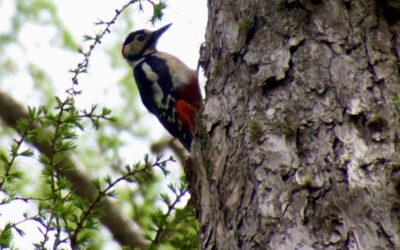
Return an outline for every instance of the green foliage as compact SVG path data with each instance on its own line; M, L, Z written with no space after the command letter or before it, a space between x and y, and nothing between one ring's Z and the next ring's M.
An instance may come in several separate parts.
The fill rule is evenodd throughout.
M4 152L0 151L0 190L9 195L9 197L7 197L0 202L0 206L1 205L11 202L16 191L13 187L13 184L16 179L21 179L23 176L23 172L12 168L15 162L18 157L29 157L33 155L33 151L30 149L22 149L22 145L25 140L30 137L34 136L34 132L31 131L30 128L37 119L40 114L43 110L41 107L39 110L33 109L29 109L30 120L20 120L17 125L17 128L20 134L19 139L15 139L11 145L8 154Z
M50 77L48 75L45 71L36 65L31 63L29 63L27 67L29 73L34 83L34 85L35 89L39 90L44 96L46 100L54 100L53 95L54 97L54 91L55 93L54 87L51 83ZM55 103L49 103L50 105Z
M67 97L64 101L56 97L56 105L53 112L43 105L38 108L28 108L29 120L20 120L16 126L21 136L10 147L10 152L7 156L2 152L1 157L2 163L1 167L0 190L8 194L7 198L2 200L0 205L4 205L18 200L12 185L14 181L22 178L23 173L13 168L18 157L32 157L34 152L30 149L21 150L24 141L38 141L43 146L52 150L48 155L43 154L38 158L43 166L42 176L44 183L42 195L39 205L38 213L23 221L33 220L37 222L44 228L41 232L44 239L35 245L39 248L44 249L48 243L50 233L55 233L55 241L53 247L58 248L60 244L70 241L72 246L81 246L87 241L86 230L95 229L98 223L99 213L94 206L104 197L108 196L108 192L104 191L99 192L99 198L91 204L87 204L71 192L70 182L64 177L63 173L68 170L69 166L63 163L75 147L76 129L83 129L82 119L89 119L95 124L99 123L99 119L110 120L109 111L105 109L98 114L94 108L89 111L79 111L75 108L73 97ZM14 229L18 232L22 232L18 226L21 222L10 223L10 229ZM43 132L43 127L54 127L54 133ZM4 229L3 243L7 240L6 233L8 228ZM63 239L61 234L66 231L68 236Z
M63 24L62 20L58 17L56 5L55 5L54 1L46 0L39 0L27 1L18 0L16 3L16 10L17 14L13 20L13 26L18 29L22 28L23 24L27 22L36 22L40 24L45 24L50 23L56 27L57 33L56 38L62 38L58 41L66 48L73 49L77 47L77 43L73 39L71 34L66 28ZM47 13L50 18L46 19L42 13Z
M7 223L3 228L1 231L0 236L0 245L2 248L5 247L10 247L11 245L11 241L13 237L12 230L11 232L12 227L10 223Z
M150 21L153 25L154 23L161 20L164 14L163 12L166 8L167 6L165 2L161 1L157 3L153 3L151 2L153 6L153 15L150 20Z
M72 83L67 95L54 98L55 89L47 70L27 61L25 66L35 88L45 100L45 104L37 107L28 107L28 117L18 121L17 130L7 147L0 149L0 208L11 208L22 201L32 207L24 213L22 219L9 218L10 222L0 228L0 248L13 248L13 241L16 237L31 238L23 230L28 221L34 223L41 236L35 240L33 247L39 249L99 249L104 241L99 232L101 216L108 216L98 206L106 198L114 200L145 232L153 249L164 247L175 249L190 249L197 248L199 227L193 207L181 205L188 195L186 184L182 181L177 185L170 184L168 193L160 195L161 182L165 182L169 174L169 167L175 160L171 157L144 155L143 160L133 163L127 163L121 151L126 145L122 135L145 137L146 133L139 129L132 132L132 124L140 123L141 113L136 108L138 93L132 82L131 73L124 75L119 81L120 94L126 101L118 111L96 104L87 109L77 108L77 98L82 92L78 89L80 76L88 72L92 53L110 31L111 27L120 16L127 19L132 17L125 12L131 4L137 4L140 8L143 3L151 4L153 8L152 23L160 20L167 5L163 2L132 0L115 12L115 16L109 21L99 21L100 32L83 37L88 49L78 49L78 53L82 56L82 60L70 71L72 75ZM48 0L36 0L32 1L16 0L14 6L17 14L12 17L11 28L8 34L0 34L0 52L5 51L10 44L24 47L24 43L19 41L19 33L26 24L49 25L56 29L55 45L69 49L74 49L78 46L58 15L55 2ZM76 194L78 187L72 185L66 174L72 168L71 155L77 155L92 172L96 189L94 200L86 200ZM0 62L0 77L12 75L22 68L11 58L1 57ZM40 175L35 180L29 171L40 168ZM110 50L119 55L120 43ZM131 31L133 23L128 23L125 28ZM113 66L119 66L116 59Z
M108 175L101 180L97 179L93 182L98 190L97 196L93 201L88 202L75 195L69 181L65 178L63 173L68 170L68 165L64 164L71 152L75 149L76 130L84 129L82 119L90 120L95 127L100 127L102 120L112 121L114 119L109 116L110 111L104 107L99 114L95 105L88 111L78 111L74 105L74 100L71 96L63 100L56 98L56 105L52 112L44 106L29 109L29 120L20 120L17 127L21 135L10 147L10 154L1 153L0 158L2 162L2 177L0 183L0 189L10 195L6 199L2 199L1 206L18 200L14 195L15 190L11 189L13 180L21 178L23 173L12 168L17 157L33 157L32 149L21 150L21 146L24 140L30 140L39 141L51 149L51 155L42 155L38 158L43 166L42 177L44 181L42 197L34 199L39 201L38 213L24 219L24 221L33 220L40 224L43 228L41 232L44 238L34 246L43 250L49 243L49 235L55 234L55 241L52 248L58 248L69 241L71 248L81 248L87 244L91 230L98 230L99 217L103 216L102 211L98 210L97 206L104 197L116 197L115 187L121 182L134 183L144 186L154 182L153 168L158 168L164 175L168 175L167 163L173 161L171 157L165 160L158 156L152 164L146 154L143 162L125 166L125 171L116 179ZM168 211L165 215L158 210L153 215L152 220L157 227L159 232L166 230L170 231L167 221L179 200L186 192L186 187L182 185L178 188L170 185L170 190L178 197L172 203L166 195L161 196L168 206ZM22 232L18 225L23 222L13 222L3 229L1 239L4 245L9 245L12 238L11 229ZM54 133L43 133L42 127L54 127Z
M187 186L183 179L180 184L177 186L170 184L168 187L173 194L174 198L172 201L169 195L161 194L161 199L163 203L167 208L165 212L158 208L152 215L153 230L156 236L152 237L150 233L145 235L152 242L149 249L158 249L169 246L175 249L197 249L198 243L198 235L199 225L197 220L195 217L195 210L189 204L182 208L177 208L176 206L187 193Z
M57 9L54 1L48 0L35 0L29 1L21 0L13 1L15 12L11 20L11 26L6 34L0 34L0 53L11 43L21 46L27 41L19 42L18 35L24 26L29 23L32 24L44 25L49 24L53 25L57 32L55 40L65 48L73 49L77 47L77 43L73 39L71 34L63 24L62 20L58 16ZM10 61L10 58L5 59Z

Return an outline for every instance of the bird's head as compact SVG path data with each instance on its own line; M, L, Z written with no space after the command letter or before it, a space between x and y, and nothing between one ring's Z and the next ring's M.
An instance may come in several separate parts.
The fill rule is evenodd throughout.
M145 29L135 31L129 34L125 40L123 44L122 50L122 54L125 59L129 61L135 61L141 58L142 56L156 51L156 46L158 40L161 36L172 24L168 24L157 30L152 31Z

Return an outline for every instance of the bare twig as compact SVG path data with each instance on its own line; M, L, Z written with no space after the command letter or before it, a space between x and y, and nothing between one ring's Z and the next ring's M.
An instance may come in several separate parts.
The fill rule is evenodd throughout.
M86 209L82 212L81 216L73 233L70 235L68 237L72 243L76 242L79 233L83 227L85 222L90 215L104 198L108 196L110 191L119 183L127 180L135 176L140 173L148 171L152 168L157 167L164 165L168 162L173 160L172 157L166 160L162 160L158 158L154 164L144 164L142 168L132 169L128 168L128 171L122 176L109 183L105 189L99 190L97 196ZM65 242L67 239L61 240Z
M65 92L71 95L76 95L82 93L74 88L79 85L78 76L82 73L86 73L89 65L89 60L91 55L93 51L101 42L101 38L106 34L111 32L110 29L111 25L113 25L122 12L134 3L140 0L131 0L119 9L116 9L114 17L110 21L106 22L100 20L94 24L101 25L106 24L105 28L92 39L93 43L89 46L89 50L86 52L79 50L78 51L85 56L82 61L78 63L75 69L69 71L73 73L72 82L72 87Z
M99 202L98 206L106 215L101 218L101 222L108 228L118 242L122 245L144 249L149 243L142 237L142 233L138 225L133 221L124 216L116 205L108 199L106 198ZM98 190L92 182L92 181L84 166L72 155L68 157L60 164L56 166L59 169L67 165L69 166L68 170L64 172L67 179L72 183L74 192L79 196L91 202L97 198ZM29 115L23 107L4 92L0 91L0 118L3 122L6 125L17 130L17 121L20 119L29 119ZM50 159L52 152L51 147L38 141L36 141L32 138L29 142L39 150L42 154L47 155ZM53 133L51 130L44 130L43 133ZM41 129L36 126L32 129Z

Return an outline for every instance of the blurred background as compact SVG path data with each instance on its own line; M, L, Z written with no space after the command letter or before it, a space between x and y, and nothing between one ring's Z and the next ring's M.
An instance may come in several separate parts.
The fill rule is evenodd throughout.
M121 56L121 46L127 34L137 29L156 29L168 23L173 23L170 29L163 35L158 44L158 49L175 55L192 68L196 69L199 52L199 48L204 39L207 14L206 0L171 0L164 2L167 6L161 21L150 22L153 12L153 6L143 0L142 11L136 3L122 13L110 30L101 40L101 44L94 50L91 56L87 74L80 74L77 89L82 93L74 98L78 109L89 109L97 103L100 108L107 107L117 119L116 123L104 123L99 130L92 129L89 123L84 130L78 132L76 153L79 159L88 169L93 178L102 178L107 175L116 176L121 173L121 166L142 161L145 154L149 154L149 159L154 159L157 153L151 153L151 145L166 145L170 138L156 118L149 114L141 103L131 70ZM43 0L0 0L0 90L7 93L25 106L55 105L55 95L64 99L67 95L66 90L72 86L70 69L74 69L83 58L78 49L87 50L92 41L85 41L88 36L93 37L105 27L94 23L101 21L110 21L116 11L129 1L119 0L110 1L80 0L59 1ZM180 161L168 163L167 168L171 173L166 177L159 171L155 171L154 178L143 186L127 183L119 184L116 189L118 195L115 200L126 214L136 220L142 228L151 227L150 214L156 208L166 209L164 204L158 200L160 193L171 194L166 185L173 183L178 183L183 174ZM42 167L38 160L39 156L35 153L34 157L18 158L15 164L25 175L13 184L17 195L24 197L38 197L43 184L41 179ZM0 227L11 221L23 221L28 215L37 213L37 202L14 201L0 207ZM14 234L13 245L18 249L32 249L34 243L43 237L38 224L34 221L30 220L19 224L25 235ZM93 232L90 248L95 249L119 249L119 245L113 241L108 231L103 228L98 232ZM7 153L16 133L0 122L0 150ZM169 147L163 147L159 152L167 158L171 155L177 157ZM188 199L187 195L180 205L184 206ZM0 192L0 198L4 199L5 195ZM204 84L203 77L200 84Z

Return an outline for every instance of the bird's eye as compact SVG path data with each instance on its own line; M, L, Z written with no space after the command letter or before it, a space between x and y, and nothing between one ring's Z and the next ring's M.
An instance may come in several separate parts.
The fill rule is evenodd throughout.
M141 35L137 36L137 38L138 41L142 41L146 38L145 37L144 35Z

